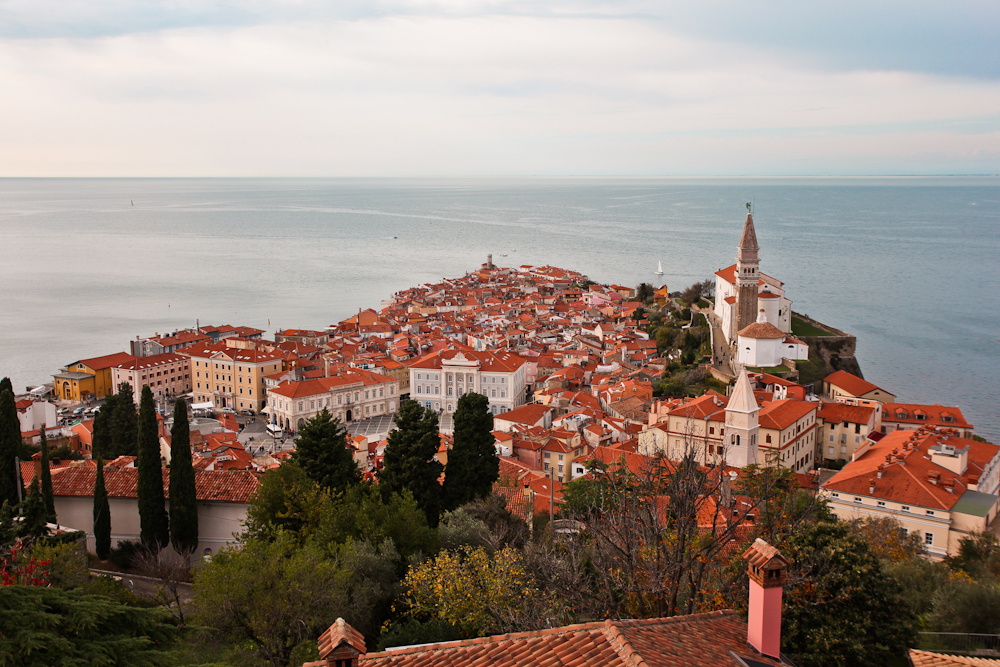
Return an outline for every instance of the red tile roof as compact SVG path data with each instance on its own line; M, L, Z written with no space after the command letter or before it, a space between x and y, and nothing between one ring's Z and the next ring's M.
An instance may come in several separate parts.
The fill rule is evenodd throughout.
M835 402L823 402L821 408L818 413L818 417L828 424L845 422L856 424L868 424L875 412L875 408L849 405L843 403Z
M223 502L246 503L260 485L259 477L250 471L196 471L195 475L197 500L205 502ZM92 467L69 468L52 478L54 496L85 497L92 497L96 476L96 468ZM105 470L105 483L109 498L137 498L138 468L115 468L109 465ZM169 498L169 470L162 470L165 497Z
M904 504L936 509L950 510L961 497L969 484L978 480L984 469L1000 450L996 445L961 438L926 427L914 431L898 430L887 434L823 485L824 489L857 496L867 496ZM928 449L938 444L954 446L958 450L968 447L968 467L964 474L960 475L932 462ZM935 474L937 484L929 480Z
M549 667L738 667L739 663L729 652L749 657L763 665L781 665L778 661L759 655L747 646L747 624L736 612L727 610L667 618L598 622L460 641L414 646L360 656L359 665L369 667L479 667L487 665L494 667L544 666Z
M803 401L792 399L785 399L765 404L759 413L759 425L763 428L783 430L817 409L819 403L812 401Z
M880 388L875 385L861 378L843 370L839 370L824 378L824 382L834 385L843 390L857 397L858 397Z
M93 370L100 370L117 366L120 364L130 361L133 357L130 353L123 352L113 354L94 358L79 360L69 365L71 366L80 365L85 366Z
M887 403L882 406L883 414L882 418L884 422L915 424L919 425L928 424L936 426L972 429L973 425L968 423L960 409L956 407L944 406L937 404L930 405L891 403ZM917 415L923 415L924 419L919 419ZM951 421L946 420L950 417Z

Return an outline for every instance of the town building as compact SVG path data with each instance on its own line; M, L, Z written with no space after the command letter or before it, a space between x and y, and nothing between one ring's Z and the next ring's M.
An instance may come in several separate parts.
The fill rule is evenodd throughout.
M442 349L421 358L409 367L410 385L410 398L433 410L451 413L455 411L459 397L469 392L479 392L489 399L489 408L494 415L505 413L525 403L527 360L515 354L505 351L476 351L463 345L461 349Z
M894 403L884 403L879 412L881 417L879 429L882 433L889 433L896 430L915 430L921 426L927 425L936 427L957 429L962 438L972 438L974 427L967 421L959 408L950 406Z
M54 374L53 392L57 399L76 402L102 399L109 394L116 393L116 388L113 381L113 368L132 359L132 355L123 352L82 360L71 363L59 373Z
M888 517L897 520L907 532L918 534L929 557L939 559L956 554L961 538L987 529L996 516L1000 499L1000 447L989 443L961 438L956 430L923 426L914 431L896 430L875 442L869 441L855 452L852 460L838 473L821 486L820 495L828 501L831 511L843 520L868 517Z
M895 395L861 378L846 371L839 370L823 379L823 392L833 400L863 399L878 401L882 403L894 403L896 399Z
M275 333L275 340L277 343L288 342L294 342L312 346L319 347L325 344L329 341L329 335L326 331L321 331L301 329L286 329Z
M236 543L236 534L243 532L249 500L260 485L260 479L250 471L196 471L195 478L198 518L199 545L191 559L196 560L206 553L217 553L222 547ZM93 464L83 467L70 467L51 477L56 511L60 524L86 532L87 551L93 552L96 548L93 527L93 493L96 477L96 468ZM138 470L134 466L135 457L121 457L105 466L105 481L111 513L111 529L112 547L125 540L138 540L140 533L137 492ZM164 468L162 472L165 497L169 505L169 471Z
M280 351L271 351L230 347L224 341L214 344L199 344L183 348L177 353L190 358L190 370L194 403L210 403L219 409L250 410L258 412L266 405L265 376L283 370L284 353Z
M783 359L796 360L807 360L809 355L808 345L780 330L768 321L764 309L760 309L756 322L738 331L737 338L737 360L744 366L763 368L783 366Z
M399 383L397 379L360 369L354 369L329 377L293 382L286 381L269 391L267 409L271 423L291 431L297 431L308 421L326 409L335 417L346 423L375 416L395 413L399 404Z
M836 402L823 402L818 413L820 424L817 437L819 448L817 456L826 461L847 461L852 459L855 451L867 442L869 435L878 430L881 422L881 410L877 407L849 404L838 401Z
M181 354L166 353L143 357L134 357L112 368L114 386L119 388L122 383L127 383L132 387L134 403L138 406L141 399L142 388L148 386L155 400L169 400L191 391L190 357Z

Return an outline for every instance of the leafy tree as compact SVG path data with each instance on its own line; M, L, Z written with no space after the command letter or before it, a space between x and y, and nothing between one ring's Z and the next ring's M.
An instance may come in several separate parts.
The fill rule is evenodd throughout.
M150 548L157 549L167 546L169 534L169 525L165 505L162 470L155 408L152 393L148 386L144 386L141 397L138 438L138 480L137 484L138 508L140 519L140 536L144 545Z
M342 428L338 418L334 418L325 407L321 412L307 422L300 430L296 441L296 450L292 458L302 469L308 477L316 482L323 488L338 492L360 482L361 476L356 462L347 446L346 430Z
M394 419L397 429L389 434L384 459L384 466L378 475L380 488L387 493L401 493L404 489L410 492L425 515L429 526L437 527L441 503L441 487L438 481L444 466L433 458L437 452L440 445L437 415L431 409L424 410L417 401L408 401L401 406L400 411Z
M935 597L953 575L946 564L942 562L935 562L922 558L914 558L895 562L884 564L884 571L898 583L910 609L922 619L926 618L929 613L933 610Z
M462 628L457 627L446 621L436 617L425 621L421 621L411 618L404 618L390 624L383 630L378 643L378 650L382 651L392 647L460 640L471 638Z
M952 578L942 586L935 596L933 612L929 616L929 623L937 631L984 634L1000 634L1000 586L995 582L978 582L963 578Z
M0 664L30 667L68 667L78 665L115 665L119 667L139 667L159 665L163 662L162 650L172 642L176 635L176 627L169 623L169 614L160 609L140 609L119 604L104 597L51 587L3 586L0 590Z
M49 522L56 523L56 513L54 503L54 496L51 477L51 473L49 465L49 450L47 440L45 433L45 425L43 424L40 435L40 445L41 453L40 468L41 490Z
M888 563L893 563L914 558L921 554L923 547L918 532L907 533L899 521L890 517L866 517L853 520L847 523L852 533L866 542L873 553L881 560Z
M637 299L643 303L650 301L654 295L654 288L648 283L642 283L638 286L637 295Z
M261 659L277 667L288 665L295 649L304 642L313 642L340 615L351 623L352 612L348 591L352 573L327 557L320 546L310 543L300 547L288 536L269 542L250 540L243 543L239 549L223 548L213 559L211 565L199 569L195 575L194 588L198 620L222 632L226 637L252 646Z
M782 616L782 647L800 667L839 667L858 664L887 665L899 660L915 640L916 619L903 597L899 584L884 572L879 560L863 540L853 536L845 524L821 521L792 536L782 547L782 553L790 562L790 582L785 586Z
M531 612L534 608L547 606L543 592L534 587L525 567L522 552L512 548L505 548L492 556L482 547L471 549L467 547L453 552L444 550L436 557L411 567L404 580L408 590L403 600L409 605L409 613L419 618L436 618L460 629L469 636L478 636L530 629L538 623Z
M186 401L182 398L178 398L175 403L171 433L171 452L169 482L170 511L169 516L169 531L174 549L180 554L191 554L197 549L199 532L195 477L190 444L190 435Z
M119 393L112 399L112 452L106 455L110 458L120 456L138 456L138 424L133 389L130 384L122 382L119 386ZM102 411L106 408L109 399L105 399L105 406Z
M435 530L429 527L425 515L409 491L405 489L399 494L390 494L370 485L363 484L352 487L338 497L324 509L315 538L320 544L343 543L353 540L368 540L375 544L380 544L387 539L391 540L404 559L434 552L437 544Z
M479 498L487 497L491 492L493 484L499 477L499 459L496 453L493 431L493 416L489 410L489 402L486 396L471 392L460 396L454 418L454 444L448 456L448 462L442 491L447 507L453 509Z
M104 478L104 464L102 459L98 458L94 492L93 497L94 502L93 511L93 524L95 539L95 548L97 556L102 560L107 560L111 551L111 527L110 508Z
M986 580L1000 578L1000 541L994 533L984 532L978 532L962 538L959 543L958 553L946 560L947 564L954 570L964 572L975 579Z
M7 501L12 507L20 502L19 495L20 491L23 487L19 470L15 462L21 447L20 425L17 415L15 398L11 389L5 389L0 392L0 502Z
M269 471L264 475L261 485L250 500L247 512L245 539L273 541L283 533L295 536L301 544L315 534L332 501L313 480L308 477L299 465L293 462L285 462L277 468Z

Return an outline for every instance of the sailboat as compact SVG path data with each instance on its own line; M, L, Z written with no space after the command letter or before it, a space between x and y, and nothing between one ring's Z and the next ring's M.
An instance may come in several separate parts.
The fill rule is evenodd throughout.
M656 273L655 271L655 275L662 276L664 273L662 265L662 261L658 261L658 267Z

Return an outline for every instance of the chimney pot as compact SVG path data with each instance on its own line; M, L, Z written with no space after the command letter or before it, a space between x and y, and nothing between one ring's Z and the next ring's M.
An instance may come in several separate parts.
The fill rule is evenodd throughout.
M780 657L781 612L784 577L788 562L778 550L759 537L744 554L743 558L748 561L749 588L748 641L761 654L776 658Z

